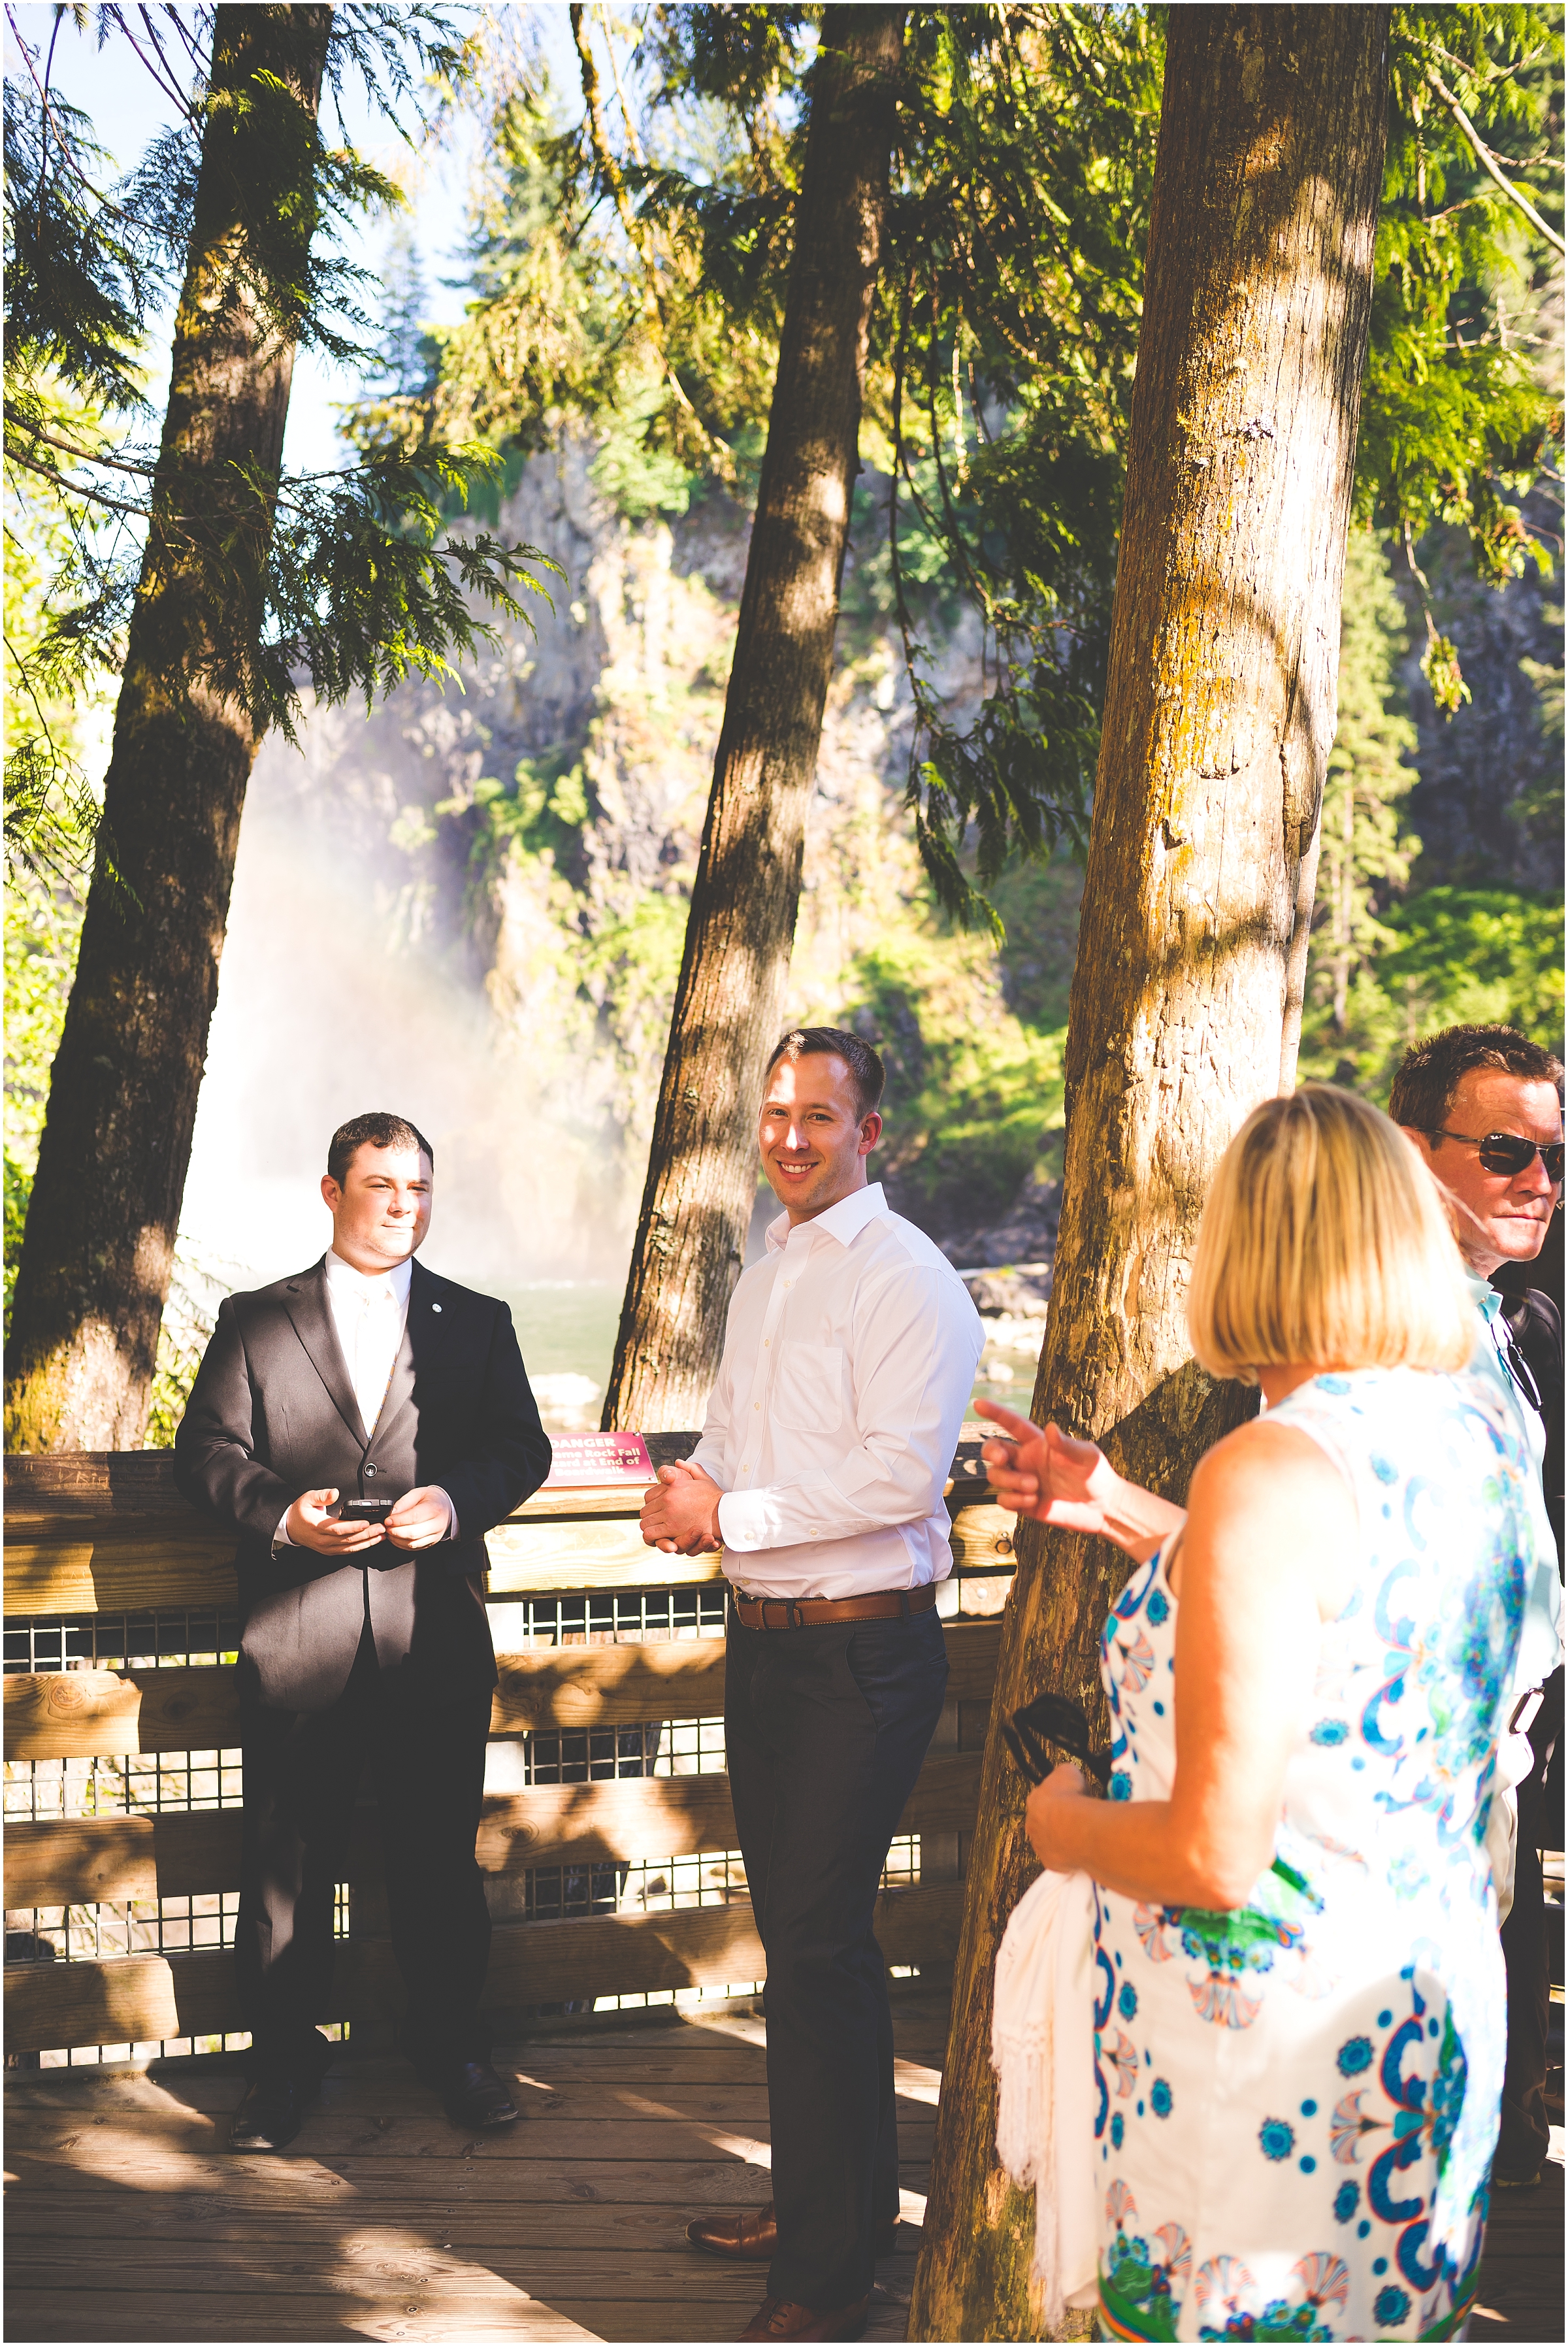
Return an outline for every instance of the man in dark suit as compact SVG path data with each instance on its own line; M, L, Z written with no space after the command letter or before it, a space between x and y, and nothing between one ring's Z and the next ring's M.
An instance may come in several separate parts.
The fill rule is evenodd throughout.
M331 1251L308 1271L224 1301L176 1441L175 1479L186 1496L237 1529L241 1631L239 1668L244 1763L243 1859L236 1960L250 2048L249 2086L229 2137L235 2149L278 2150L294 2137L333 2052L314 2025L330 2007L335 1885L342 1878L356 1790L368 1754L377 1789L392 1943L407 1992L406 2047L456 2122L473 2128L515 2119L478 2013L491 1930L475 1851L495 1667L484 1599L484 1534L540 1485L551 1459L506 1305L436 1277L412 1260L429 1228L433 1175L431 1145L400 1117L367 1114L334 1134L321 1190L334 1225Z
M1410 1046L1395 1076L1389 1111L1410 1134L1442 1186L1486 1336L1477 1358L1515 1396L1539 1465L1561 1569L1563 1534L1563 1327L1557 1306L1527 1278L1562 1208L1564 1167L1561 1061L1508 1025L1454 1026ZM1501 1932L1508 1984L1508 2045L1500 2133L1491 2177L1494 2188L1532 2188L1540 2182L1549 2147L1548 2080L1552 1945L1540 1851L1562 1846L1562 1788L1558 1749L1563 1718L1563 1674L1561 1664L1543 1678L1538 1705L1519 1706L1534 1757L1530 1773L1517 1787L1516 1858L1512 1906Z

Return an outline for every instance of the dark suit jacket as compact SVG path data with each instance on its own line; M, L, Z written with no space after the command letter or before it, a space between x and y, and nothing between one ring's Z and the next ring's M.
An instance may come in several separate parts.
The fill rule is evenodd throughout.
M328 1304L324 1260L299 1275L224 1300L175 1443L175 1481L184 1495L239 1531L241 1694L269 1706L307 1712L326 1708L343 1691L368 1616L382 1670L438 1696L494 1683L494 1658L483 1600L484 1535L541 1484L551 1460L507 1306L412 1266L405 1335L375 1429L364 1429ZM274 1552L273 1536L289 1507L306 1489L336 1486L344 1496L393 1497L431 1483L444 1488L457 1510L457 1536L412 1556L386 1542L349 1564L293 1545Z
M1522 1296L1506 1296L1502 1310L1511 1333L1535 1381L1546 1437L1543 1474L1546 1500L1557 1541L1561 1569L1563 1549L1563 1494L1564 1474L1563 1422L1564 1385L1563 1323L1554 1301L1540 1289L1527 1289Z

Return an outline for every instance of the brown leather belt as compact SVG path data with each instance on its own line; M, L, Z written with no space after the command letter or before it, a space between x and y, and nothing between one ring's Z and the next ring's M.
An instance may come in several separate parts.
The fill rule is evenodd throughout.
M935 1606L937 1596L936 1584L927 1584L911 1590L873 1592L843 1600L748 1598L733 1588L730 1594L735 1613L743 1627L754 1630L798 1629L804 1627L894 1618L922 1613Z

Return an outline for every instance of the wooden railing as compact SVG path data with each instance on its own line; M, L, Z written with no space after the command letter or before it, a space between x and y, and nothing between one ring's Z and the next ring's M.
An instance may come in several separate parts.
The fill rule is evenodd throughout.
M505 1597L687 1586L720 1577L718 1556L655 1558L637 1535L635 1493L543 1494L488 1536L499 1673L491 1738L722 1716L723 1643L718 1637L504 1651ZM167 1453L11 1458L6 1463L5 1623L235 1604L231 1540L175 1494ZM494 2009L753 1981L766 1970L748 1902L496 1926L485 2000ZM239 1810L231 1807L11 1821L5 1839L5 1908L27 1911L208 1896L239 1888ZM729 1851L736 1843L727 1776L711 1773L543 1785L485 1798L477 1853L487 1878L498 1884L529 1869ZM18 1761L231 1749L239 1743L238 1697L231 1668L166 1666L146 1670L11 1671L4 1678L6 1760ZM220 2035L241 2027L229 1952L215 1949L5 1966L5 2036L9 2051L145 2043ZM401 2001L390 1942L361 1917L379 1918L377 1835L361 1825L347 1861L355 1916L336 1964L332 2009L317 2016L361 2025L388 2017ZM884 1892L876 1927L889 1964L923 1966L952 1962L959 1928L962 1881ZM1011 1572L1011 1520L992 1503L975 1444L963 1445L949 1488L956 1567L969 1580ZM952 1732L929 1758L898 1829L929 1837L965 1835L976 1814L981 1753ZM1000 1635L994 1622L949 1620L950 1706L989 1706ZM670 1436L655 1449L680 1455L692 1438Z

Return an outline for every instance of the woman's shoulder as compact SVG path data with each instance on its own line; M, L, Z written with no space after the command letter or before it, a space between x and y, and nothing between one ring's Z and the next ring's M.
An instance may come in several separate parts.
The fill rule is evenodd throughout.
M1344 1480L1335 1445L1319 1438L1310 1423L1295 1422L1276 1407L1246 1423L1216 1445L1200 1463L1192 1485L1193 1504L1217 1503L1228 1508L1259 1503L1272 1509L1307 1500L1316 1486Z
M1295 1427L1323 1444L1352 1476L1368 1468L1381 1484L1416 1474L1429 1481L1444 1464L1463 1474L1472 1461L1492 1457L1517 1446L1516 1433L1497 1382L1468 1369L1453 1372L1396 1367L1325 1372L1308 1381L1269 1411L1263 1422Z

